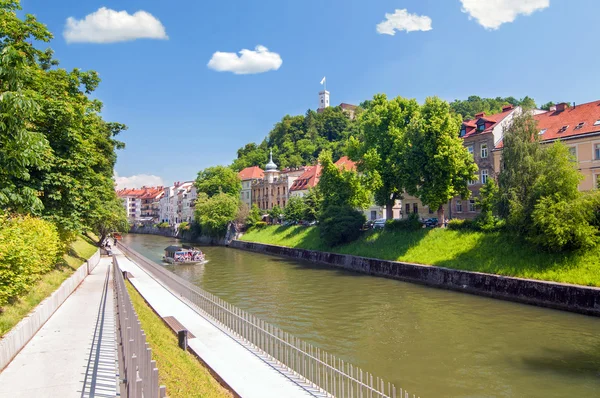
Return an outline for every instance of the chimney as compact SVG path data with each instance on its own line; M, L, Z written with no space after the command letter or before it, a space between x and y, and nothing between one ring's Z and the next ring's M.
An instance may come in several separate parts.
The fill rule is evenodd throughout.
M505 112L513 109L513 105L507 105L502 107L502 112Z
M567 103L563 102L556 105L556 111L561 112L565 110L569 105Z
M557 109L556 105L552 105L549 107L549 111L551 112L555 112Z
M477 119L481 118L485 116L485 112L481 112L476 114L475 113L475 118Z

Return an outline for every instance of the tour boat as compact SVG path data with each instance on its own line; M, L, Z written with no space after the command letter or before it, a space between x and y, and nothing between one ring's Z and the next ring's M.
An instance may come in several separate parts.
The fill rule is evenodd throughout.
M204 263L206 262L204 254L202 251L194 249L193 247L177 246L172 245L164 249L165 253L162 260L170 264L193 264Z

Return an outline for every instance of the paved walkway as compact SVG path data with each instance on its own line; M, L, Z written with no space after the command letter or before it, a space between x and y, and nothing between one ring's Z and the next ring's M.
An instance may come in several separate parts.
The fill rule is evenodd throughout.
M291 398L312 397L316 396L292 380L240 343L220 330L172 293L141 268L126 257L117 249L115 251L120 268L131 273L134 277L129 280L161 317L173 316L196 337L187 341L188 345L195 352L235 391L243 398Z
M59 397L63 398L76 397L115 397L117 393L117 374L113 293L112 277L110 275L111 258L104 257L92 272L66 300L24 348L0 374L0 398L37 397Z

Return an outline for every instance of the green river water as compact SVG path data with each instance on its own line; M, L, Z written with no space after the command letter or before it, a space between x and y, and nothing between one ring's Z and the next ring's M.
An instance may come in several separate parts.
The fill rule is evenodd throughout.
M178 275L231 303L323 349L423 398L432 397L600 397L600 318L591 317L475 296L359 274L320 265L222 247L202 247L209 263L195 266L165 266ZM123 242L147 257L161 264L163 249L177 240L158 236L129 234L125 236Z

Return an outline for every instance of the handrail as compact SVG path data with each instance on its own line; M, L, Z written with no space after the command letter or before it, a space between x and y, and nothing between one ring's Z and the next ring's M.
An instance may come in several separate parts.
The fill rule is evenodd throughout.
M156 361L152 360L152 351L147 342L145 333L141 328L140 322L136 313L125 285L124 278L118 266L116 258L113 254L113 280L116 299L117 322L119 345L119 363L121 372L125 376L123 381L121 395L130 398L166 398L166 386L159 386L158 375L158 370L156 366Z
M403 389L398 389L391 383L386 383L381 379L310 344L236 307L169 271L118 241L118 248L134 260L140 266L152 274L172 291L187 299L198 310L236 336L268 356L277 363L284 366L301 378L330 397L383 398L416 398Z

